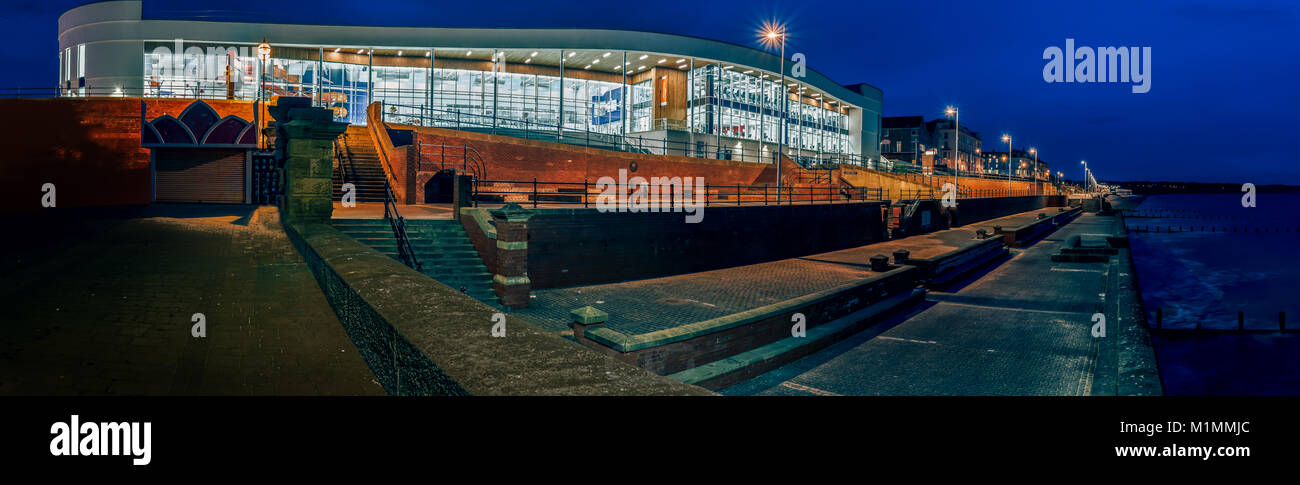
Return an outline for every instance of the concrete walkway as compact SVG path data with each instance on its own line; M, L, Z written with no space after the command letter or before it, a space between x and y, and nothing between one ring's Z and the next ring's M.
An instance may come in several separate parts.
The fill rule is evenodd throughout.
M357 202L355 207L343 207L340 202L334 201L332 219L380 219L384 217L384 202ZM452 209L451 204L413 204L411 205L399 205L398 210L402 217L408 219L452 219Z
M929 258L977 244L982 241L975 239L975 230L985 227L991 235L993 226L1013 227L1037 220L1038 210L1019 214L953 229L872 244L849 249L771 262L675 276L607 284L551 289L533 290L529 308L513 312L551 331L564 332L569 330L569 310L591 305L610 314L606 327L630 335L641 334L724 316L837 287L847 283L873 277L868 259L875 254L891 255L896 249L908 249L912 258ZM1044 210L1054 213L1055 207Z
M1011 259L952 293L931 292L926 305L796 362L722 391L728 395L1085 395L1114 384L1114 370L1098 363L1114 359L1114 349L1091 338L1091 315L1101 309L1115 265L1098 263L1056 263L1049 259L1062 241L1076 234L1114 234L1120 228L1116 218L1085 215L1025 250L1014 250Z
M363 395L384 393L348 338L315 281L279 227L272 209L225 205L156 205L141 209L95 210L62 209L8 220L10 232L0 263L0 303L6 311L0 329L0 395ZM191 337L194 313L205 314L207 338Z

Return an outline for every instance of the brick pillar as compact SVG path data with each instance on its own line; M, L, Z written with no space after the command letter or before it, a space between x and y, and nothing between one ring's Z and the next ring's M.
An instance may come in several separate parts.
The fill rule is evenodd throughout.
M275 120L277 145L284 163L284 195L281 204L281 215L287 223L329 223L332 212L333 143L336 138L347 129L347 123L333 121L333 112L325 108L310 107L310 98L280 98L276 105L267 109Z
M493 277L493 287L502 304L510 309L528 308L531 283L527 274L528 254L527 242L528 236L527 220L532 217L533 212L512 203L501 208L490 211L496 227L496 239L497 261L496 273Z

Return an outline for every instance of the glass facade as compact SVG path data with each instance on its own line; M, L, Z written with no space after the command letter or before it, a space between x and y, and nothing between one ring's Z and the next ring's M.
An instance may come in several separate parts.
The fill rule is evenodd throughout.
M783 89L778 78L744 72L735 72L734 68L715 64L696 68L692 72L692 83L689 102L693 129L697 132L729 137L775 143L779 141ZM838 110L825 107L813 97L793 96L788 102L787 135L783 143L793 150L820 153L847 153L849 146L848 115Z
M798 83L788 79L784 87L775 75L708 61L626 52L550 50L528 51L427 49L422 50L273 46L270 60L258 60L256 44L201 44L158 41L144 43L143 86L144 96L222 99L274 99L280 96L307 96L317 105L332 109L337 120L364 125L366 107L373 101L383 102L386 115L400 123L469 129L553 132L558 136L639 134L672 127L719 137L713 144L732 146L749 139L763 153L768 153L768 144L785 143L791 156L809 158L824 154L855 154L847 106L821 102L819 93L806 97ZM782 108L788 109L786 139L779 140Z

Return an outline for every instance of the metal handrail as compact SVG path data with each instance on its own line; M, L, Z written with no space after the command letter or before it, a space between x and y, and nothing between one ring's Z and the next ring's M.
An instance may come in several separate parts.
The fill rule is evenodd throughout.
M884 201L884 192L883 188L800 185L773 186L767 185L758 186L737 184L717 185L704 184L704 207L722 205L732 206L753 205L787 205L797 202L817 203L822 202L830 204L863 201ZM593 202L592 189L602 186L587 179L579 182L543 181L535 179L529 180L474 180L472 198L477 203L489 196L501 196L502 200L510 196L529 196L534 208L543 202L540 196L553 196L552 200L544 201L549 204L592 206ZM668 207L686 201L693 200L695 187L683 184L680 193L683 199L676 199L678 191L671 192L668 199L658 201ZM504 190L499 186L523 186L524 190ZM568 188L571 192L559 192Z
M437 163L439 169L445 169L447 165L447 156L462 158L462 171L470 173L476 178L486 178L486 165L480 152L469 146L425 143L416 141L418 171L424 171L424 156L427 154L431 156L436 153L439 159ZM447 153L450 148L452 153ZM455 154L459 150L459 155Z
M390 182L390 174L385 171L384 178L385 199L384 204L384 218L390 225L395 237L399 259L404 264L418 271L422 271L422 264L415 255L409 236L406 230L405 220L400 214L397 208L397 201ZM345 132L341 137L344 141L344 150L348 163L351 164L353 157L351 147ZM384 163L392 170L391 166L385 159Z
M649 138L639 135L593 132L589 130L567 129L557 124L533 120L499 117L494 114L466 113L462 111L419 106L385 104L385 108L398 108L394 110L385 109L382 114L385 120L393 123L486 132L526 139L534 139L627 152L682 156L698 158L746 161L760 163L772 163L777 158L776 150L750 149L734 144L676 141L663 138ZM857 154L813 153L807 154L785 154L788 158L803 166L823 164L841 164L859 166L875 165ZM767 144L772 142L718 135L709 135L740 142Z

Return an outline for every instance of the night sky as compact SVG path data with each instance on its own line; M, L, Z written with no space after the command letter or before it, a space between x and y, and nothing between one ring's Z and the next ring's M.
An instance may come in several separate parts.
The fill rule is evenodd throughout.
M501 0L473 2L436 2L391 0L286 2L238 0L144 1L145 17L304 23L458 27L608 28L656 31L698 36L758 47L755 30L764 19L784 20L791 34L787 51L805 53L810 66L842 84L867 82L884 90L884 116L921 115L936 119L950 103L962 109L962 124L980 131L986 150L1004 150L1001 133L1013 134L1017 148L1033 145L1051 166L1077 179L1083 158L1101 180L1171 180L1300 184L1300 98L1296 93L1300 71L1300 1L1235 1L943 2L694 1L520 2ZM0 16L0 58L7 78L0 87L53 87L57 76L57 17L67 9L88 1L6 1L7 8ZM1153 49L1151 92L1135 95L1125 83L1049 84L1043 81L1043 50L1050 46L1064 47L1066 38L1074 38L1076 46L1148 46Z

